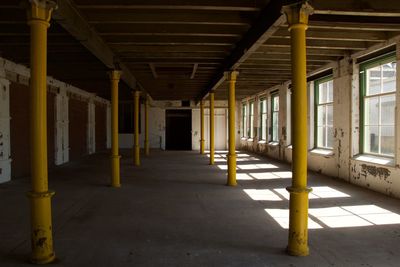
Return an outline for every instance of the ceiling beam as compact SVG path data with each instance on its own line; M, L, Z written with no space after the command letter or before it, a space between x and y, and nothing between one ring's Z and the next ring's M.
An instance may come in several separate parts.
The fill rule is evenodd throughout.
M338 30L343 30L366 31L393 31L397 32L400 31L400 24L388 23L376 23L354 22L336 21L333 23L330 21L317 20L319 21L310 21L309 26L309 30L315 29Z
M258 18L249 30L237 44L235 48L230 55L225 61L221 69L202 92L197 99L198 101L205 97L210 91L213 91L221 85L225 79L224 72L237 69L240 65L268 39L278 30L280 25L286 22L286 20L283 14L281 13L282 1L276 0L271 0L261 11ZM283 2L289 2L288 0Z
M119 60L116 56L94 29L90 26L74 5L70 0L65 0L61 1L58 1L58 7L53 14L53 19L72 35L74 37L94 55L106 66L111 69L121 69L122 73L122 79L132 89L136 87L136 79L127 67L122 63Z
M400 16L400 1L396 0L385 0L385 1L367 0L359 1L361 0L313 0L311 4L313 6L315 14L338 15L365 16L375 16L392 17L396 17Z
M103 9L110 10L193 10L197 11L201 10L212 11L230 11L253 12L259 12L260 8L249 5L237 6L229 5L225 6L221 5L220 6L216 5L206 5L200 2L199 1L199 5L187 4L180 5L178 4L163 4L161 3L157 5L150 5L138 4L140 5L128 4L120 5L116 4L98 5L99 4L92 5L94 4L86 5L78 5L78 8L82 9L97 10Z
M153 11L151 16L146 12L139 11L135 12L131 10L120 10L117 17L114 13L104 10L85 10L86 16L90 24L97 24L101 25L106 24L125 24L129 25L140 24L169 25L215 25L238 26L250 26L251 23L250 16L245 16L240 12L213 12L199 11L195 12L175 11L168 11L164 10L159 12Z
M153 63L149 63L149 66L151 70L152 75L154 79L157 79L158 77L155 66Z
M190 79L194 79L198 66L198 63L195 63L193 66L192 75L191 73Z
M307 40L331 40L354 41L362 41L377 42L381 42L387 40L388 36L383 32L370 32L351 30L353 31L333 30L335 29L323 30L309 29L306 36ZM282 28L274 34L274 38L285 38L289 39L290 35L287 29Z

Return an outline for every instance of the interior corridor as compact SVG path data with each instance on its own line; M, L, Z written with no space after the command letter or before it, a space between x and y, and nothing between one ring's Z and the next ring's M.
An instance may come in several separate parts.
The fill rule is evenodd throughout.
M291 182L290 166L258 155L238 151L237 187L226 187L226 151L216 151L215 166L209 166L207 155L201 155L197 152L151 151L150 156L142 158L142 166L138 168L132 165L132 150L122 150L121 171L122 188L109 188L109 153L101 153L84 157L81 161L64 165L50 172L49 184L57 192L53 200L53 228L57 261L52 265L61 266L381 266L398 266L400 255L398 248L400 240L400 201L347 183L314 173L309 173L309 183L313 190L310 196L309 257L290 257L285 252L287 241L288 196L285 189ZM2 266L21 266L25 262L28 266L30 249L29 230L29 203L25 193L28 189L30 179L24 177L0 185L0 237L0 261Z

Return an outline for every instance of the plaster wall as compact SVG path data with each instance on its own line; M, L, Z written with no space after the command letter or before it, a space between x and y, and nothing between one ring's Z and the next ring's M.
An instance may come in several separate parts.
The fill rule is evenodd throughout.
M355 55L350 56L319 70L321 72L331 69L333 74L334 101L333 106L334 134L334 142L332 150L325 150L315 149L313 129L314 125L314 109L313 82L309 82L308 95L308 145L309 149L308 156L308 169L330 176L395 197L400 198L400 169L399 165L400 137L400 110L396 108L396 156L392 158L383 158L360 154L359 143L359 78L358 58L376 52L371 49ZM290 130L290 110L287 84L282 84L241 100L241 103L248 103L255 100L255 118L258 117L258 109L260 97L267 97L268 106L271 102L270 97L272 91L279 90L280 99L279 132L279 142L260 141L258 137L252 139L241 137L239 148L267 156L276 159L288 162L292 162L292 150L290 134L296 134ZM400 69L399 65L400 53L398 39L388 41L384 45L397 45L397 87L396 106L400 104ZM254 124L256 133L260 132L257 118ZM237 111L237 116L241 116L241 106ZM241 129L241 120L237 130ZM270 119L267 124L270 125ZM315 75L313 72L310 76Z

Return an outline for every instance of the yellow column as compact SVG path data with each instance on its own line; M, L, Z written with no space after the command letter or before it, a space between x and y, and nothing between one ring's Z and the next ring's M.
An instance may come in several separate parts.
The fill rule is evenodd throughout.
M111 135L112 141L111 152L111 156L112 178L111 185L114 187L120 187L120 157L119 153L118 132L118 84L121 76L121 72L116 70L112 70L109 74L111 82Z
M55 253L53 249L52 228L51 203L51 198L55 193L48 189L47 127L47 82L46 78L47 74L47 30L50 25L51 14L56 5L50 1L31 1L28 11L28 24L31 30L30 63L31 69L30 92L31 130L31 177L32 191L28 192L28 197L30 198L31 216L31 244L32 248L31 261L38 264L43 264L52 262L55 258Z
M214 156L215 150L214 145L215 147L214 136L215 136L214 129L214 92L211 92L210 95L210 106L209 110L210 114L210 128L209 126L210 132L210 165L213 165L214 163Z
M145 138L144 142L145 150L145 154L147 157L150 153L149 142L149 135L148 122L149 118L148 117L149 101L149 97L147 94L145 101Z
M201 134L200 145L200 154L204 154L205 145L204 132L204 102L205 101L201 100L200 105L200 130Z
M309 254L308 241L308 195L311 190L307 185L307 92L306 69L306 37L305 33L307 28L309 14L312 12L312 8L305 2L286 6L283 7L283 11L286 15L289 27L291 38L291 50L292 80L293 92L291 106L292 104L292 128L293 134L292 165L293 178L291 186L286 189L290 192L290 201L289 206L290 210L289 217L289 237L287 250L290 255L299 256L306 256Z
M228 125L229 129L229 135L228 166L228 173L227 186L237 186L236 177L236 155L235 148L236 150L235 133L235 87L236 79L238 75L238 71L231 71L233 72L226 73L227 79L229 82L229 90L228 107L229 121Z
M134 94L134 165L136 166L140 166L140 154L139 135L139 112L140 104L139 100L140 96L140 91L135 91Z

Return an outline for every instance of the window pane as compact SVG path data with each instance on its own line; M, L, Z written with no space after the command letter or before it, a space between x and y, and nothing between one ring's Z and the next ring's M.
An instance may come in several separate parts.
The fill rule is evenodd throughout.
M327 125L329 126L333 126L333 106L334 105L330 104L326 106L326 110L327 114L326 113L327 119Z
M379 153L379 140L378 142L379 137L378 135L379 131L379 127L377 126L365 126L364 129L364 145L365 143L364 149L366 153Z
M384 154L390 155L394 155L395 138L394 137L394 126L382 126L381 129L381 153Z
M327 82L328 89L327 98L327 102L333 102L333 80L331 80Z
M383 93L395 91L396 89L396 63L394 62L392 63L388 63L383 65L382 68L382 91Z
M275 111L279 111L279 97L277 96L273 96L273 103L274 107L273 110Z
M266 140L267 138L267 126L266 128L267 122L267 118L266 114L263 114L262 117L262 137L261 135L262 140Z
M395 121L395 95L393 94L394 95L389 95L383 96L380 98L381 102L381 125L394 125Z
M325 105L320 105L322 106L318 106L317 111L318 111L317 118L317 126L323 126L325 124L326 116L326 112Z
M381 86L381 66L376 66L378 67L371 68L367 70L367 82L366 95L370 95L377 94L381 92L380 88Z
M326 141L325 136L326 136L325 132L325 128L323 126L319 126L317 129L317 147L324 147L324 145Z
M379 125L379 97L371 97L365 99L365 113L364 124L367 125Z
M272 124L273 130L272 128L273 133L272 140L274 141L278 141L278 114L279 114L278 112L274 112L273 115L273 126Z
M265 113L267 112L267 104L266 100L263 100L262 103L262 112Z
M319 87L318 96L319 96L318 103L323 104L321 103L326 103L327 101L328 96L328 92L327 83L321 83L320 85L319 83Z

